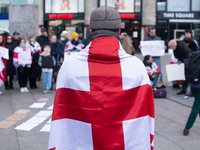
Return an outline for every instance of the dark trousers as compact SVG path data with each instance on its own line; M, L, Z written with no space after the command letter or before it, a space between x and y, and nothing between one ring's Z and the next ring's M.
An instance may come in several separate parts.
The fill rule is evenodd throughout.
M185 81L182 87L182 91L187 91L187 90L189 83L188 81Z
M4 82L5 87L13 87L13 76L11 75L12 76L7 76L7 79L5 83ZM8 82L8 80L9 80L9 81Z
M29 77L29 84L31 88L35 87L36 85L36 79L38 78L33 78Z
M19 77L19 84L20 88L28 86L27 85L27 80L29 72L29 67L28 69L25 65L25 67L18 67L17 69Z
M200 110L200 88L194 88L192 87L191 89L195 97L195 98L192 109L190 115L186 124L186 127L191 128L193 125Z

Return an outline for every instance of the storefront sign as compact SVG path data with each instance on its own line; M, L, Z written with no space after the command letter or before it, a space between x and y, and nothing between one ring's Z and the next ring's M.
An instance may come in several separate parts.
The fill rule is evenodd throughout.
M185 18L183 19L190 18L195 18L195 14L193 13L163 13L163 17L166 18Z
M77 17L77 15L71 14L49 14L49 19L73 19Z
M167 2L167 6L168 10L166 11L173 12L189 12L190 8L190 0L168 0Z
M120 17L123 19L134 19L135 18L135 14L120 14Z

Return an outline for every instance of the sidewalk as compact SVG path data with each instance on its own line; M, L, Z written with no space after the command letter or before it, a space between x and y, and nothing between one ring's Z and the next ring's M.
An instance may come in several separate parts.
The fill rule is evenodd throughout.
M40 131L47 123L52 116L49 116L30 131L17 130L13 129L18 126L27 121L41 111L46 111L51 112L52 110L48 108L53 104L55 89L52 93L46 95L42 93L43 86L42 82L38 82L37 84L39 88L35 90L32 90L28 93L20 93L18 83L14 83L14 90L5 91L2 85L2 90L4 94L0 96L0 122L12 115L17 111L21 109L26 109L31 110L26 114L27 116L16 123L7 129L0 129L0 150L44 150L48 149L48 142L49 132L42 132ZM186 100L182 100L180 96L175 95L180 90L175 90L168 86L169 84L166 77L165 64L169 64L170 59L170 55L165 55L167 56L161 57L162 69L163 77L167 92L167 99L155 99L155 112L156 116L155 133L155 137L154 150L200 150L200 120L198 116L197 119L189 135L187 136L183 136L182 132L184 128L192 106L194 99L195 98L191 98ZM38 99L42 98L48 98L48 100L43 108L30 108L28 107L39 100ZM136 57L142 58L141 54L137 54ZM14 121L11 118L10 122Z

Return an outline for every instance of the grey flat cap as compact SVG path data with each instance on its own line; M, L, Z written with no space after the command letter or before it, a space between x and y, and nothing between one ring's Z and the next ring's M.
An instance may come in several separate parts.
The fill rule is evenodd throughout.
M119 12L113 8L108 6L103 6L99 7L94 10L93 11L90 17L90 29L120 29L121 27L121 20Z

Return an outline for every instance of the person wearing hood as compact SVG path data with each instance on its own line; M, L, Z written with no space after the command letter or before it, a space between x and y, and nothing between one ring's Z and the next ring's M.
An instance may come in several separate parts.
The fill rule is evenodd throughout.
M1 58L1 55L0 58L0 95L4 94L1 92L1 85L4 83L2 82L6 82L6 74L7 70L6 72L7 68L7 64L8 60L7 59ZM1 34L0 35L0 47L4 47L5 48L4 42L5 40L4 36Z
M13 64L13 52L12 43L12 39L11 35L8 35L6 38L5 42L5 46L9 51L9 59L7 65L7 81L3 84L5 85L5 89L14 89L13 84L13 76L16 75L16 70Z
M38 65L39 63L39 65L42 69L43 81L44 85L44 89L43 93L46 94L52 91L50 90L52 86L52 81L53 67L54 67L56 63L55 58L50 55L51 47L48 45L47 44L44 48L44 50L39 57Z
M36 80L38 76L39 77L41 73L40 73L41 71L39 70L41 70L38 64L38 60L39 56L42 51L39 43L35 40L35 36L34 35L30 35L28 38L28 40L26 44L26 46L28 50L29 51L31 52L32 60L32 62L29 74L29 84L31 89L35 89L38 88L36 84Z
M28 88L27 87L27 81L29 73L29 71L31 66L28 62L27 64L22 64L20 63L18 57L19 59L19 54L22 53L27 53L27 55L30 55L30 59L32 59L31 56L31 52L27 49L26 48L25 40L24 39L20 39L16 44L16 47L14 48L13 57L13 63L15 67L17 70L19 77L19 81L20 91L21 93L28 92L29 92Z

